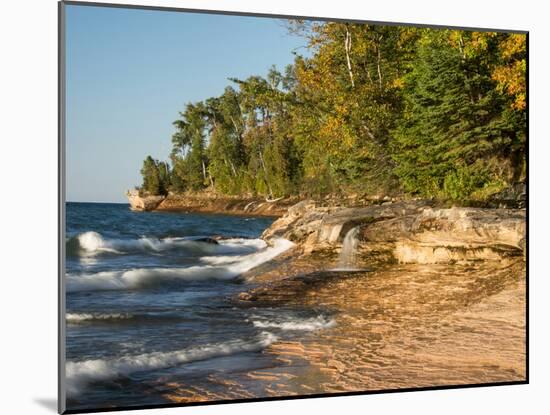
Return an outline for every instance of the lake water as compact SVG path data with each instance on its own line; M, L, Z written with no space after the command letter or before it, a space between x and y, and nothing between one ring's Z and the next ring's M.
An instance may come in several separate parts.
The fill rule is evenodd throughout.
M169 382L200 383L213 374L248 370L275 364L262 350L278 339L291 339L334 324L328 315L313 310L292 308L237 308L229 299L250 286L238 276L270 260L291 247L291 242L281 239L268 246L258 236L273 222L271 218L151 212L132 212L125 204L66 203L66 322L67 326L66 351L67 409L105 408L115 406L151 405L168 403L158 385Z

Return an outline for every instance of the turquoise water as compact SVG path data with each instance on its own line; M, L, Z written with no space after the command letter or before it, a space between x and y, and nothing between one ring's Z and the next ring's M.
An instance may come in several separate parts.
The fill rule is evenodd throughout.
M276 365L262 350L277 339L289 339L329 324L328 317L314 310L286 308L238 308L229 300L232 296L251 287L239 276L274 258L292 245L289 241L279 240L269 247L258 236L273 222L271 218L130 211L127 204L66 203L66 322L67 326L66 351L67 409L83 409L167 403L159 386L168 382L202 383L209 375Z

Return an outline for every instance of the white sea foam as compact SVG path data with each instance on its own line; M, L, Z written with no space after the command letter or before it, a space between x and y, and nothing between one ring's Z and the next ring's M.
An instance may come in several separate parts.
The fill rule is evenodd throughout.
M267 247L267 243L264 240L260 239L233 238L232 238L228 239L220 240L218 242L221 246L237 248L242 247L250 247L259 250Z
M328 319L323 316L318 316L313 318L308 318L302 319L298 318L294 318L283 320L269 321L271 320L260 319L257 317L252 317L252 322L255 327L262 328L276 328L284 330L297 331L311 331L333 327L337 323L332 319Z
M76 323L88 321L92 321L121 320L126 320L135 317L129 313L66 313L66 321L70 323Z
M131 252L140 251L161 252L174 249L182 249L199 253L214 254L245 254L257 251L266 247L266 243L260 239L252 239L236 238L218 241L218 243L208 243L200 240L200 237L172 237L159 239L151 237L144 237L137 239L109 239L94 231L89 231L78 235L71 241L77 241L79 250L78 254L85 256L93 256L102 253L124 254Z
M125 270L108 271L77 275L67 273L66 282L67 291L117 290L136 289L143 287L157 286L164 283L186 280L232 279L245 272L274 258L295 244L283 238L274 241L273 245L251 254L234 257L221 257L220 262L206 265L199 265L183 268L140 268ZM243 241L229 243L243 244ZM259 242L254 242L256 246L260 246Z
M119 378L137 372L153 370L181 365L187 363L244 352L260 351L278 339L269 332L262 332L258 338L251 341L237 340L168 352L156 352L138 355L107 359L97 359L81 361L66 361L66 368L67 390L69 394L79 394L89 382L100 381Z
M102 252L121 253L115 249L112 245L105 241L101 235L97 232L89 231L78 235L77 240L80 248L88 255L98 252Z

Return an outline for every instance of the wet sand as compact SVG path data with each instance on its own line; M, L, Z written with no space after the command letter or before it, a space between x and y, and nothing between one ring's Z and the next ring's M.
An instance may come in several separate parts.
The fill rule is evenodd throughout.
M199 384L167 383L162 384L163 396L170 401L182 403L197 401L363 391L419 387L522 381L526 379L525 263L521 257L500 261L484 261L461 264L429 265L380 265L367 272L316 272L312 270L329 268L329 262L309 257L296 259L290 254L279 259L276 268L263 270L253 281L263 284L243 294L235 302L241 306L303 305L331 311L336 321L335 327L306 333L300 341L274 343L262 352L271 358L272 365L254 370L212 375Z

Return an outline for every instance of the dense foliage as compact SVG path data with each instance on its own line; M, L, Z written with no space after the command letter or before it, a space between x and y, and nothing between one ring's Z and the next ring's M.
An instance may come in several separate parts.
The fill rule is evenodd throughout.
M222 95L187 105L174 124L176 131L172 138L171 167L148 157L143 166L143 190L153 194L174 191L209 189L223 194L260 195L271 198L296 194L318 196L328 193L401 193L457 200L473 198L483 199L509 185L525 179L526 115L526 35L339 23L319 23L294 21L288 26L291 32L306 39L309 54L299 57L281 73L274 66L265 77L253 76L243 80L233 79Z
M141 190L149 194L158 195L167 194L171 180L169 167L167 163L154 160L150 155L144 161L141 171L143 178L143 182Z

